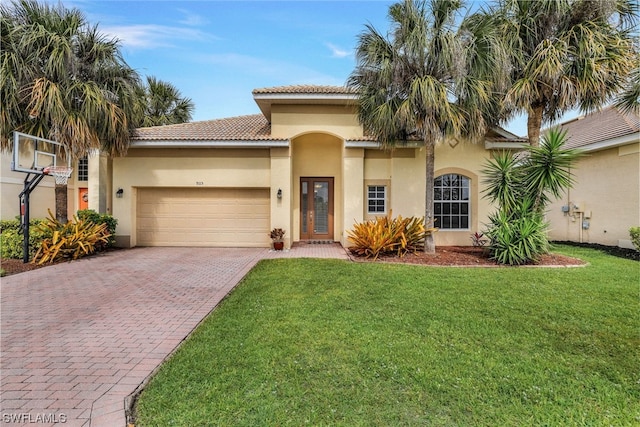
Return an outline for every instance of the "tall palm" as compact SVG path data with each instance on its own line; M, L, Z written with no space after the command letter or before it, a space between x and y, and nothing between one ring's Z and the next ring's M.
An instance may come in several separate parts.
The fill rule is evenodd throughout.
M477 38L467 31L456 28L455 22L462 5L462 1L433 0L429 2L407 0L390 6L389 13L392 27L388 39L369 24L359 38L356 67L348 79L348 85L358 92L359 119L365 130L376 137L383 147L390 148L411 139L421 141L425 148L426 168L425 220L433 220L435 145L449 136L480 137L489 125L486 113L491 105L491 85L475 67L491 66L489 57L481 56L477 60L472 57L481 51L487 40ZM425 252L435 253L434 237L429 235L425 241Z
M182 97L178 89L170 83L159 80L152 76L148 76L146 80L146 85L144 88L145 108L142 126L146 127L155 126L184 123L191 120L194 109L194 104L190 98Z
M11 3L0 5L2 24L1 94L3 101L0 105L0 131L2 148L7 150L9 137L13 130L58 141L64 145L73 160L85 155L92 149L101 149L113 155L124 154L128 148L131 123L130 119L140 107L134 92L139 80L137 73L126 64L120 53L117 39L107 39L96 27L88 25L82 13L74 8L70 10L61 5L55 6L31 0L15 0ZM66 185L56 185L56 218L66 222L67 200Z
M635 0L496 0L492 6L478 13L477 22L490 22L491 27L495 28L511 55L509 88L506 92L505 107L513 113L525 113L527 117L528 138L532 146L538 146L542 124L550 124L572 109L579 108L584 113L600 107L623 89L633 65L634 49L631 32L636 22L638 5Z

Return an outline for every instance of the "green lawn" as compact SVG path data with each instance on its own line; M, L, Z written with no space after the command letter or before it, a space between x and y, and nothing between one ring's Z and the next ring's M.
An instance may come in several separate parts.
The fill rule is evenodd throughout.
M334 260L282 259L261 262L158 373L141 396L137 408L137 426L230 426L339 425L350 426L433 425L516 426L544 425L555 426L623 426L640 424L639 305L640 263L613 257L594 250L562 246L559 251L591 262L584 268L439 268L415 266L352 263Z

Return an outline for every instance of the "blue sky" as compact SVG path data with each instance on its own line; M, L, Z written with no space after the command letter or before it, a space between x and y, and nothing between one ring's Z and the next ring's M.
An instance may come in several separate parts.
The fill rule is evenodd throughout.
M383 33L390 27L386 12L393 1L379 0L347 1L159 1L71 0L61 2L68 8L74 7L83 11L90 23L97 24L101 32L119 39L125 60L143 76L151 75L173 84L195 103L194 121L260 113L250 93L254 88L299 84L344 85L355 64L354 52L358 36L369 23ZM520 136L526 135L526 120L520 118L503 127Z

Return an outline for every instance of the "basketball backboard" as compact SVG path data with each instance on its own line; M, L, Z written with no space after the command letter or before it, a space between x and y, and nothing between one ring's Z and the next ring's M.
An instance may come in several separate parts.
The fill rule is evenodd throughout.
M61 143L17 132L13 132L13 148L11 170L26 173L43 174L43 169L48 167L65 166L71 166L71 161L70 156L67 156L66 149Z

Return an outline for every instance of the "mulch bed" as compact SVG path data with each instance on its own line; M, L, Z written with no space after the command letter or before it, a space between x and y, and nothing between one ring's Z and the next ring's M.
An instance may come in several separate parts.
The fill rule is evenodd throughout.
M385 255L381 256L376 260L351 255L351 258L357 262L379 262L412 264L436 266L462 266L469 267L473 266L494 267L501 266L489 258L487 248L463 246L445 246L441 247L436 247L436 254L427 254L420 252L407 254L403 257L398 257L394 255ZM542 256L536 266L560 266L562 267L587 265L582 260L562 255L550 253Z

